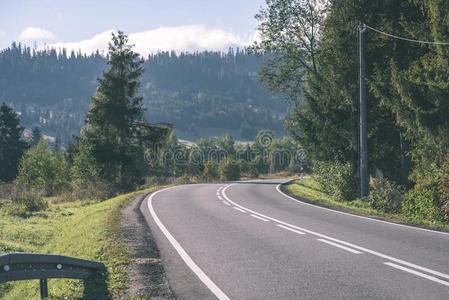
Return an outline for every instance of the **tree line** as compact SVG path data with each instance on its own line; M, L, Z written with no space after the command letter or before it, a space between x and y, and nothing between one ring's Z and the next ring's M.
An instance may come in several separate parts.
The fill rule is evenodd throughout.
M145 58L143 62L144 73L141 78L142 86L143 104L147 109L144 114L147 119L154 123L171 122L177 125L180 137L191 139L224 134L231 131L235 137L250 139L262 128L273 128L277 134L282 134L282 120L285 113L285 106L279 101L272 101L277 97L262 87L257 80L257 73L267 57L255 55L243 49L230 49L227 53L206 51L197 53L184 53L164 52L153 54ZM107 66L108 54L103 55L98 51L89 55L80 52L52 49L40 50L27 47L19 43L15 43L0 52L0 101L7 103L20 113L22 122L28 129L38 125L44 133L56 137L66 145L71 139L72 135L77 135L83 125L90 99L96 88L96 80Z
M324 181L330 190L348 200L357 198L359 143L358 128L359 124L357 32L359 21L387 33L416 40L449 42L449 8L444 1L361 1L349 0L335 1L309 0L305 1L285 0L270 0L257 16L260 23L261 41L256 47L257 51L273 53L274 57L263 67L262 78L268 87L285 95L290 101L292 108L286 122L288 130L305 149L309 158L314 162L316 174ZM366 74L368 112L368 137L369 171L371 176L369 200L373 206L389 211L400 211L413 219L431 222L449 220L449 83L448 76L449 46L440 44L413 43L366 30L365 37Z

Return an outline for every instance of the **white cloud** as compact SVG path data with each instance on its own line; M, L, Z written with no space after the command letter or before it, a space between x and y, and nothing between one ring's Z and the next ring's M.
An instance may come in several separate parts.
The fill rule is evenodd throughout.
M47 30L37 27L27 27L20 33L19 38L20 40L29 41L50 40L56 39L53 33Z
M230 47L242 47L250 45L256 37L256 34L244 36L220 29L208 28L202 25L184 25L186 26L168 27L162 27L155 29L129 34L129 38L131 43L135 44L135 51L146 57L150 53L173 50L177 52L185 51L189 52L207 50L215 50L217 51L226 50ZM116 30L111 29L93 36L92 38L76 42L60 42L49 45L50 47L61 48L78 51L80 48L83 53L91 53L98 50L107 52L107 45L111 38L111 33Z

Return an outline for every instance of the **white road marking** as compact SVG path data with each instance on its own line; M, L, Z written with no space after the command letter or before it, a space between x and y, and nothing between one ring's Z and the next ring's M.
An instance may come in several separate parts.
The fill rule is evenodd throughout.
M220 200L225 200L220 196L218 196L219 201Z
M278 185L277 184L276 190L282 195L296 202L298 202L304 205L310 206L321 209L329 211L336 213L354 217L366 220L382 223L397 226L414 230L426 231L427 232L445 235L449 235L449 233L428 229L410 226L402 224L390 222L373 218L358 215L350 213L340 211L328 208L313 204L305 202L288 195L282 191L280 187L284 184L290 182L288 181L285 182Z
M225 205L230 206L231 206L231 204L224 200L222 201Z
M323 239L317 239L317 240L328 244L339 248L355 254L362 254L362 252L349 248L345 246L340 245L336 243Z
M263 218L253 214L250 214L250 216L263 221L265 222L269 222L269 220Z
M449 275L444 273L440 272L424 267L387 255L378 252L347 242L322 234L284 222L275 218L270 217L233 202L226 194L226 190L230 187L237 184L232 184L225 187L222 191L223 197L229 202L237 207L244 209L249 212L260 216L270 220L313 235L345 245L363 252L371 254L382 258L388 260L408 266L443 278L449 279Z
M173 186L169 188L163 189L153 193L148 197L148 207L151 215L157 225L187 265L196 275L209 289L218 299L223 300L230 300L230 298L216 285L192 259L167 229L160 220L154 210L152 203L154 196L161 192L174 188Z
M220 194L217 190L216 195L219 196L220 196Z
M304 235L305 233L301 231L297 230L291 228L280 224L276 224L276 226L277 226L284 229L294 232L298 234Z
M235 209L243 213L248 213L246 211L238 207L232 207Z
M224 186L220 186L217 190L217 192L221 192L220 191L223 187Z
M398 265L391 262L384 262L384 264L397 269L419 276L424 278L441 284L449 287L449 282L439 279L433 276L428 275L414 270Z

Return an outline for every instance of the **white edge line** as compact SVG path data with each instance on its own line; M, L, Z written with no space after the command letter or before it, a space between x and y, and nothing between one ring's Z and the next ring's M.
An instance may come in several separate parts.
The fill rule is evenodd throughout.
M257 212L233 202L226 194L226 189L236 184L232 184L225 187L222 192L223 196L227 201L236 206L246 210L251 213L258 215L275 222L297 229L316 236L322 238L336 242L356 249L379 257L417 269L449 280L449 275L424 267L399 259L378 252L347 242L322 234L303 228L282 221Z
M446 235L449 235L449 233L428 229L411 226L387 221L377 219L345 212L339 211L337 210L324 207L310 203L305 202L293 197L288 195L282 191L280 187L284 184L288 183L292 180L278 184L276 188L277 191L284 196L296 202L298 202L305 205L310 206L329 211L349 216L355 217L366 220L397 226L406 228L416 230L424 231L434 233Z
M305 233L301 231L296 230L286 226L280 224L276 224L276 226L277 226L284 229L294 232L298 234L304 235Z
M442 280L433 276L428 275L402 266L389 262L384 262L384 264L397 269L419 276L424 278L441 284L447 286L449 286L449 282Z
M235 209L243 213L248 213L246 211L238 207L232 207Z
M259 216L252 214L249 215L252 217L258 219L265 222L269 222L270 221Z
M211 280L193 260L182 247L179 243L171 234L166 228L160 220L154 210L152 203L153 197L159 193L174 188L170 187L165 189L160 190L153 193L148 197L148 207L151 215L157 225L187 265L195 274L209 289L218 299L223 300L230 300L230 298Z
M222 200L223 203L228 206L231 206L231 204L224 200Z
M349 248L345 246L340 245L336 243L323 239L317 239L317 240L328 244L339 248L355 254L362 254L362 252Z

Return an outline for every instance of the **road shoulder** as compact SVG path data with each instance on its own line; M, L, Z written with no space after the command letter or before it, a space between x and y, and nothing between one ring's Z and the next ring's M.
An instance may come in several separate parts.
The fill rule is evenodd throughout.
M131 256L131 262L128 268L128 273L129 279L127 293L127 297L138 297L142 299L175 299L167 279L164 267L162 263L159 250L151 231L148 227L144 217L140 210L140 207L146 196L140 196L127 205L122 211L121 223L123 238L127 245Z

